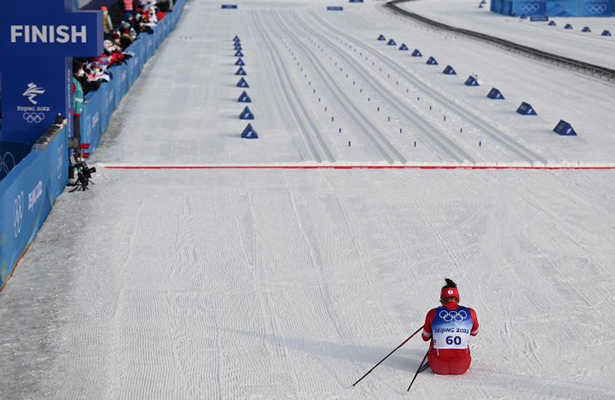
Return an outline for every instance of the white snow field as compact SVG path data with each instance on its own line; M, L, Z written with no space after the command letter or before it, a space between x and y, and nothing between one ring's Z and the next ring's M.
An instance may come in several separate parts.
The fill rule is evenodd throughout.
M548 52L612 69L615 64L615 17L601 18L578 18L552 17L548 19L555 22L557 26L549 26L547 22L532 21L493 13L489 10L490 5L486 4L482 9L478 7L480 0L424 0L420 1L410 1L398 4L399 7L442 23L487 34ZM601 36L603 30L608 30L613 36ZM584 27L589 27L592 32L582 32ZM564 29L566 24L571 24L572 30Z
M165 42L123 102L90 165L98 168L91 191L63 194L0 297L0 399L356 399L615 399L615 308L615 170L467 170L323 169L330 166L507 165L512 166L615 165L614 85L531 60L484 43L435 31L382 10L382 3L240 1L238 10L221 10L218 2L191 0L178 28ZM427 310L436 306L445 276L458 281L462 303L476 308L482 331L471 341L473 364L467 375L452 378L422 372L409 395L406 390L428 346L416 336L354 388L353 383L422 324ZM241 37L257 140L238 138L247 122L237 119L241 110L232 37ZM375 40L381 34L424 52L419 59ZM570 122L580 136L564 138L551 131L560 118ZM532 104L539 116L521 116L514 112L522 100ZM462 82L475 71L483 85L466 88ZM490 87L499 87L507 100L486 99ZM451 77L440 72L449 63L459 74ZM344 5L343 12L326 12L326 5ZM440 62L439 67L424 64L430 54Z

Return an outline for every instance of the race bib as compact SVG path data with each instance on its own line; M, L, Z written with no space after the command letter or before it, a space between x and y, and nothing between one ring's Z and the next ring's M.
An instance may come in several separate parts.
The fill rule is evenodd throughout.
M468 308L459 306L457 310L449 310L443 307L439 307L436 311L432 324L433 344L435 349L464 349L468 348L471 331L473 327L473 322Z

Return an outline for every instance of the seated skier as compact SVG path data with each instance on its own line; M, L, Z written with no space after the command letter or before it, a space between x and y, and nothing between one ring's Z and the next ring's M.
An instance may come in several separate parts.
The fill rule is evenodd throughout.
M427 315L422 335L424 341L431 341L428 356L428 363L424 369L429 366L436 375L462 375L469 369L471 362L471 356L469 346L470 336L476 336L479 329L476 313L473 309L459 305L459 294L456 284L447 277L446 284L441 291L440 301L443 306L430 310Z

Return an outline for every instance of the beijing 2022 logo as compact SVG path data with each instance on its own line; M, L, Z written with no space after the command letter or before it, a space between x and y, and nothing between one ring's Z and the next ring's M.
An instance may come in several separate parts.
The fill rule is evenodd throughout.
M39 100L36 98L45 94L45 89L39 86L34 82L30 82L27 86L26 90L23 92L22 96L26 98L31 105L25 106L18 106L16 111L24 113L21 115L25 121L30 124L40 124L45 118L45 112L50 112L50 107L39 105Z

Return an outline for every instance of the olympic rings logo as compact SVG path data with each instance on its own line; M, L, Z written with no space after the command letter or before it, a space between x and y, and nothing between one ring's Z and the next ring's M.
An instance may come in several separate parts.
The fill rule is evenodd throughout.
M527 14L531 14L537 12L540 8L540 4L538 3L521 3L519 6L519 10Z
M468 317L467 313L465 310L457 311L453 311L441 310L438 316L446 322L452 322L450 321L460 322L464 320Z
M587 4L586 7L589 13L594 14L601 14L605 13L608 7L606 4Z
M7 152L1 157L0 158L0 174L4 176L8 175L9 172L15 167L16 163L15 157L14 157L12 153L8 152Z
M40 123L45 119L45 115L46 114L42 113L27 112L23 114L23 118L29 123Z
M21 231L24 211L25 203L25 196L22 191L16 198L14 202L14 228L15 238L17 238Z

